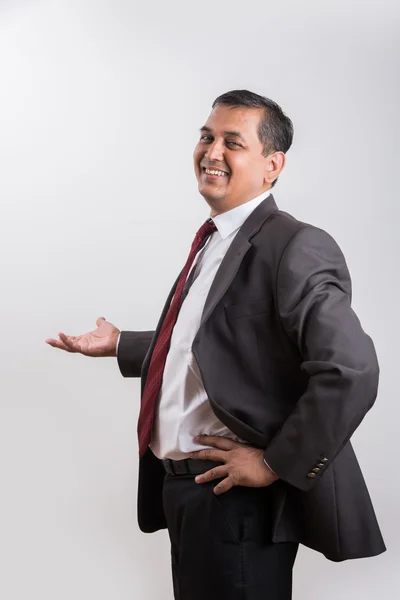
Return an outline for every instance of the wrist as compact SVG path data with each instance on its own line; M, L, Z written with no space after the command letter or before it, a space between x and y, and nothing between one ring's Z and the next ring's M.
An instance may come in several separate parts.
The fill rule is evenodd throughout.
M109 354L106 355L112 357L117 357L118 355L118 347L120 339L121 333L119 330L118 333L113 336L113 338Z

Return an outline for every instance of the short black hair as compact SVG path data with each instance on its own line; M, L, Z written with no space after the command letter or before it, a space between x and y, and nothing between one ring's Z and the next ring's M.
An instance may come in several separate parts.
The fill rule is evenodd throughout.
M277 103L268 98L246 90L234 90L225 93L217 97L212 104L213 109L218 105L224 105L232 107L242 107L263 109L264 114L260 121L258 132L259 139L263 146L263 155L268 156L271 152L279 151L286 153L291 146L294 133L293 124L291 120ZM276 179L272 185L276 183Z

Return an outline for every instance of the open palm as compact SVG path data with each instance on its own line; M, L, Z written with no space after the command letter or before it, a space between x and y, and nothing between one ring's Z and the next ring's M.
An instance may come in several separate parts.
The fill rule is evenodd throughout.
M58 334L60 339L55 339L49 338L44 341L50 345L56 348L64 350L68 352L76 353L80 353L87 356L96 357L103 357L116 356L116 346L120 330L111 323L106 321L104 317L99 317L96 322L97 329L78 336L73 336L67 335L61 332Z

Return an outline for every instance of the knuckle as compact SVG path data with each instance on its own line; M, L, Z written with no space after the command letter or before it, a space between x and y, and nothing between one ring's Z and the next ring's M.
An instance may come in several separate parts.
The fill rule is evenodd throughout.
M237 485L240 480L240 475L239 471L235 470L234 470L230 472L229 477L234 485Z

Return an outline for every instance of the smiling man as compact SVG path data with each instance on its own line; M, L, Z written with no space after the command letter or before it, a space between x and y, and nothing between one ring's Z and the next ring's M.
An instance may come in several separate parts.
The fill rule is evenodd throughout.
M210 206L210 217L198 230L186 262L171 291L155 331L122 332L103 318L97 319L97 330L75 337L59 333L59 339L45 340L54 347L91 356L116 356L123 376L142 378L142 394L138 428L140 463L138 514L141 530L150 532L167 527L170 536L174 590L176 600L291 600L292 572L299 542L335 561L377 555L385 550L370 498L349 439L376 399L379 370L373 344L351 307L351 282L345 260L335 241L326 233L279 210L270 191L285 165L285 157L293 138L292 123L275 102L246 90L228 92L216 99L194 152L194 165L200 193Z
M194 153L195 170L199 186L199 191L211 207L213 216L225 212L245 203L270 189L273 185L285 164L285 155L291 144L293 133L292 124L275 103L265 100L270 106L270 110L276 113L275 120L281 119L281 130L276 140L272 140L268 130L273 123L266 123L263 114L268 108L259 106L249 107L239 106L235 107L225 104L230 97L226 95L215 101L213 110L206 123L201 129L201 136Z

